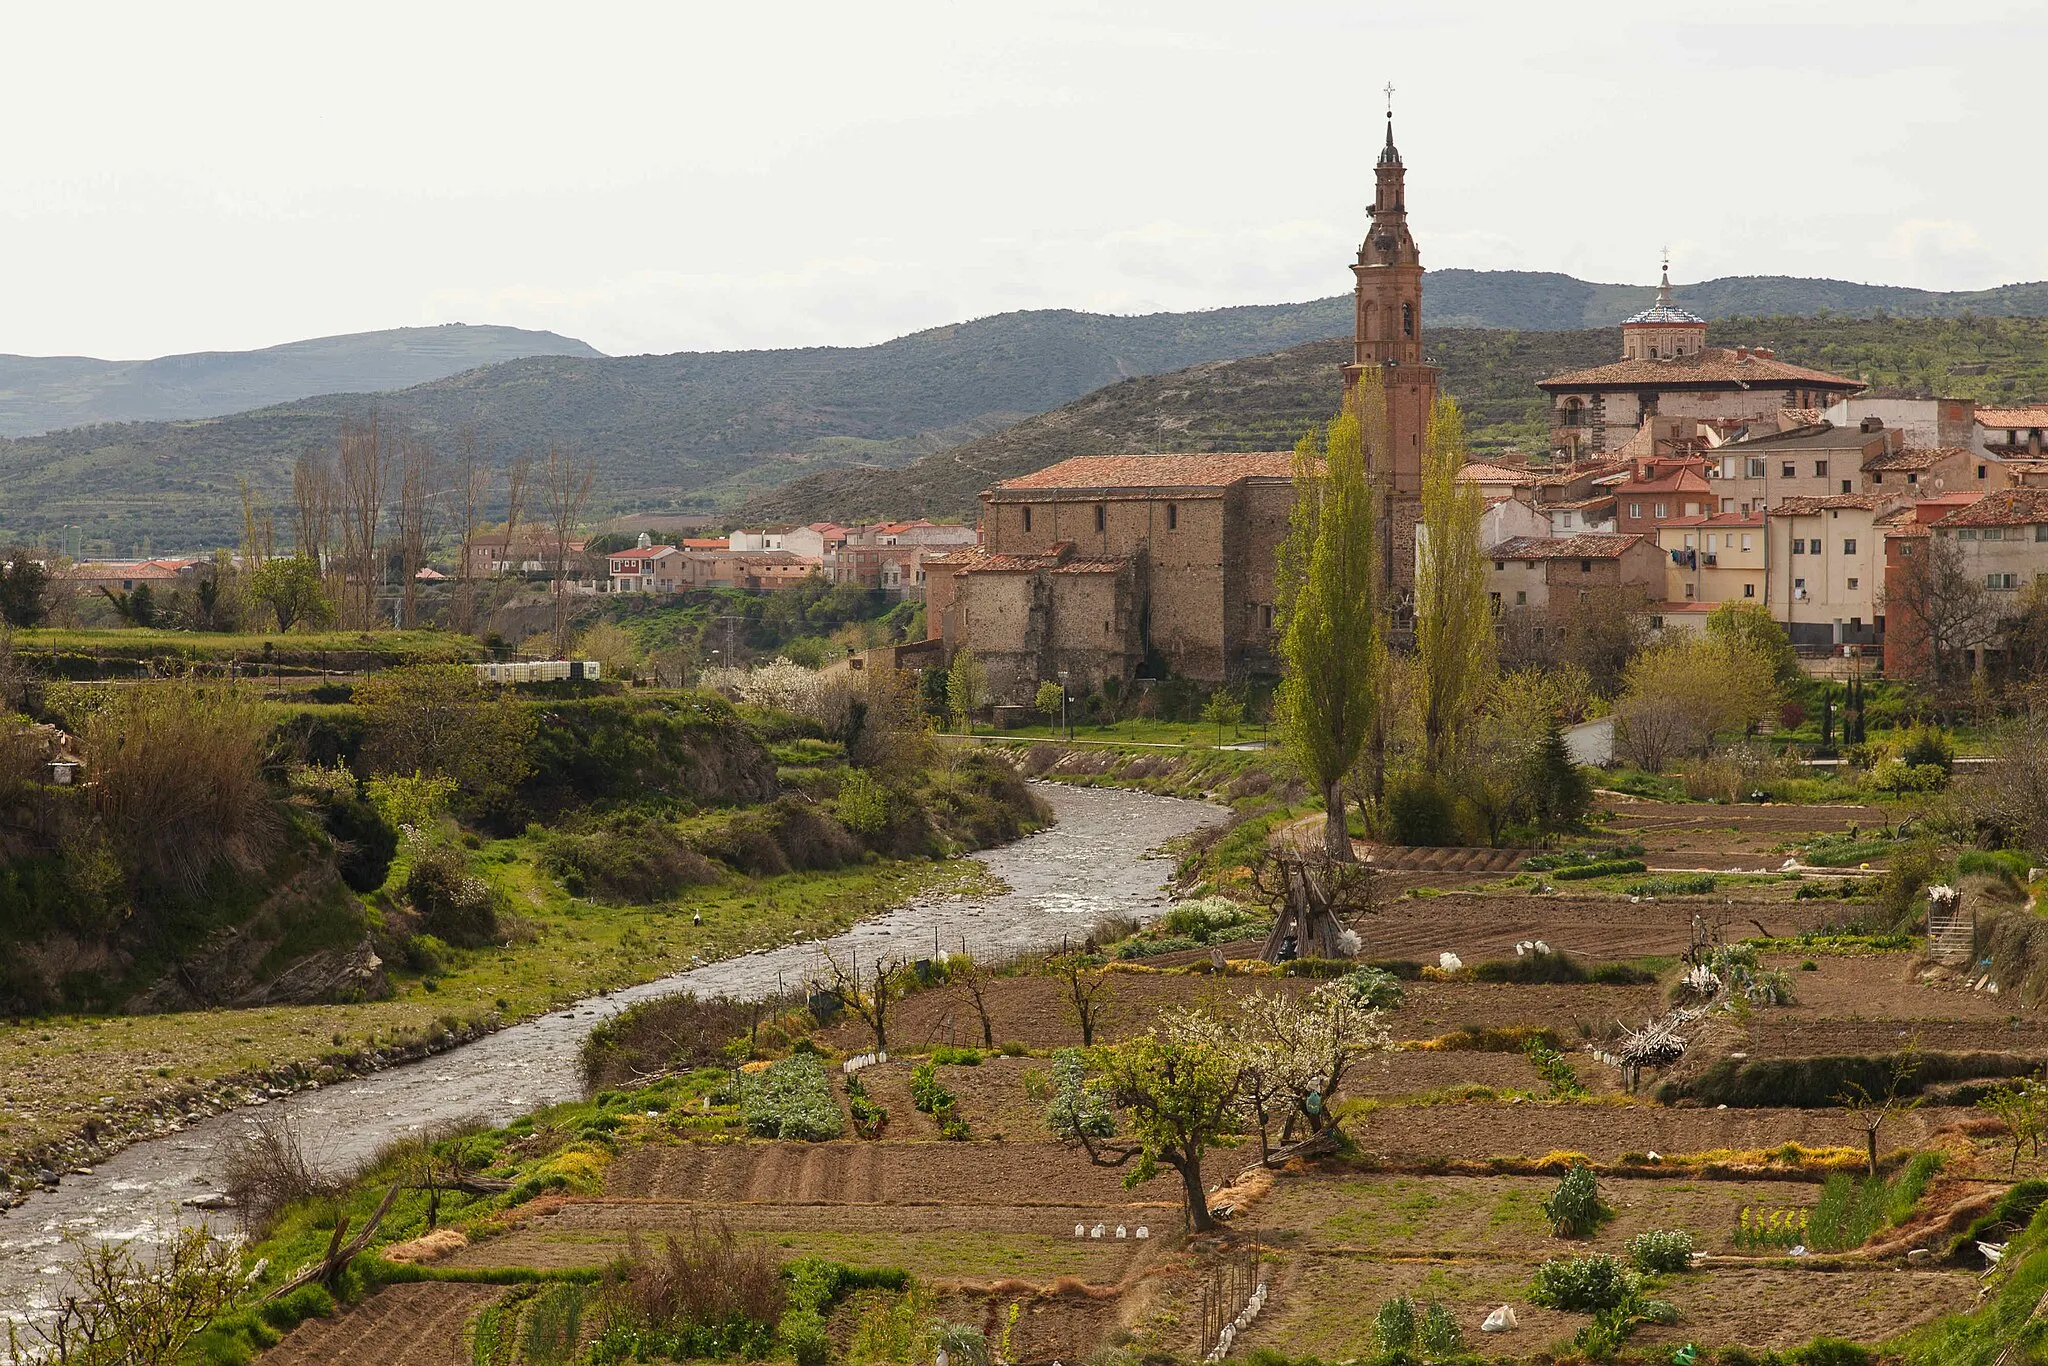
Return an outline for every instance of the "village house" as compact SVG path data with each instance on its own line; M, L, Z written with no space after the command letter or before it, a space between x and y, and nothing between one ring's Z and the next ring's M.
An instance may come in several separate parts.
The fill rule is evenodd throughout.
M1887 427L1877 415L1865 415L1853 425L1838 427L1827 419L1778 431L1776 423L1758 423L1714 450L1716 494L1720 510L1744 513L1768 510L1787 497L1811 498L1864 492L1866 467L1899 457L1905 450L1903 429Z
M608 557L609 591L613 593L674 593L690 588L690 566L685 552L672 545L654 545L649 534L642 532L638 538L638 545L632 549L613 553Z
M1618 590L1604 597L1618 597L1645 607L1662 599L1665 591L1664 558L1653 539L1639 534L1584 534L1568 537L1517 537L1489 548L1488 596L1498 614L1513 613L1538 620L1561 624L1600 590Z
M181 587L197 580L208 561L188 558L155 558L139 560L83 561L64 567L55 577L76 593L87 594L101 591L128 592L146 584L151 588L152 594Z
M555 538L540 527L523 525L515 537L502 532L483 533L472 538L470 545L471 578L485 578L509 574L553 574L557 571ZM567 541L570 574L579 576L586 540L578 538Z
M1699 458L1649 458L1638 461L1625 481L1613 486L1616 503L1614 526L1617 533L1647 535L1654 541L1659 529L1671 520L1700 517L1716 509L1715 491L1705 475L1706 463Z
M1883 539L1883 576L1885 601L1895 604L1911 592L1908 580L1917 558L1927 553L1933 524L1979 501L1983 495L1969 491L1920 500L1899 507L1881 520ZM1889 677L1918 680L1932 675L1931 646L1915 613L1892 606L1885 612L1882 662Z
M1667 559L1663 610L1669 611L1691 603L1715 605L1729 600L1762 604L1768 599L1766 572L1768 546L1763 514L1716 513L1672 520L1658 528L1657 543Z
M1903 497L1872 493L1795 497L1779 500L1767 513L1772 577L1770 609L1796 646L1882 645L1885 625L1882 613L1883 520L1906 503Z
M1622 359L1608 365L1548 377L1538 383L1552 403L1552 458L1567 461L1618 451L1654 416L1738 423L1772 420L1780 409L1818 409L1867 387L1859 380L1789 364L1765 348L1707 346L1707 322L1675 304L1666 266L1656 304L1622 323Z

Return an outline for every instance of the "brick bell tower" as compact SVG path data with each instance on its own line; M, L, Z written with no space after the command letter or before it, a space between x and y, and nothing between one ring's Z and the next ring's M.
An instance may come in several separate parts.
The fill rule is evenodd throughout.
M1378 369L1386 395L1388 450L1369 452L1372 471L1386 491L1387 510L1381 526L1387 585L1401 598L1413 592L1415 527L1420 519L1422 447L1438 386L1439 369L1424 363L1421 340L1423 267L1406 219L1405 168L1393 139L1390 84L1386 139L1376 164L1376 192L1368 230L1352 268L1355 278L1354 360L1342 367L1347 401L1368 369Z

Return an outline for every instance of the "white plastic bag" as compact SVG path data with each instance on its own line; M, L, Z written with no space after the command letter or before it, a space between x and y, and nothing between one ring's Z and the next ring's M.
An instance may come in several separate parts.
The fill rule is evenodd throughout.
M1518 1319L1512 1306L1504 1304L1488 1315L1481 1325L1481 1332L1493 1333L1509 1331L1518 1328Z

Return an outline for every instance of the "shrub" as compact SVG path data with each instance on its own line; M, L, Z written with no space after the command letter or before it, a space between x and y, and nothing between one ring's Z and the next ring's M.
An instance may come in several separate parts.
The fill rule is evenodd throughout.
M1198 944L1207 943L1215 933L1236 928L1263 919L1256 912L1227 897L1213 896L1180 903L1157 922L1167 934L1187 938Z
M1617 1258L1601 1253L1566 1259L1551 1259L1540 1265L1533 1275L1528 1299L1536 1305L1568 1312L1597 1313L1613 1309L1622 1304L1640 1286L1636 1274Z
M1795 1366L1873 1366L1878 1359L1872 1350L1842 1339L1822 1336L1788 1354Z
M1683 1230L1653 1230L1634 1236L1627 1245L1630 1258L1638 1270L1647 1274L1684 1272L1690 1267L1695 1241L1690 1233Z
M1581 880L1610 875L1646 872L1647 866L1641 859L1628 858L1624 859L1610 859L1558 868L1552 874L1553 879L1558 881Z
M939 1127L942 1139L965 1140L970 1136L968 1126L957 1114L957 1097L936 1078L936 1062L930 1060L917 1064L912 1071L910 1088L915 1108L931 1115Z
M1530 984L1558 984L1645 985L1656 981L1655 974L1628 964L1604 963L1588 968L1570 955L1558 950L1547 952L1532 952L1509 959L1488 960L1473 966L1471 973L1475 980L1495 983Z
M1596 1178L1591 1168L1582 1162L1573 1162L1556 1188L1540 1205L1558 1237L1585 1237L1613 1214L1600 1202Z
M1091 1137L1110 1137L1115 1131L1115 1120L1107 1100L1099 1089L1088 1085L1087 1069L1083 1054L1077 1049L1061 1049L1053 1055L1052 1078L1053 1093L1047 1111L1048 1126L1056 1137L1069 1139L1084 1135Z
M1362 1007L1378 1009L1397 1009L1404 1001L1404 990L1399 979L1392 973L1382 968L1368 965L1354 970L1341 978L1354 1004Z
M1940 727L1924 723L1916 723L1895 738L1898 761L1907 768L1938 767L1944 774L1952 769L1954 757L1954 738Z
M95 811L132 874L196 894L219 868L250 876L263 869L285 832L277 796L265 774L272 726L259 701L238 689L150 683L127 688L86 718L82 735L91 778L87 789Z
M1622 892L1631 896L1652 896L1700 895L1714 892L1718 879L1712 874L1658 876L1625 885Z
M838 1137L845 1126L822 1065L815 1056L801 1053L776 1061L760 1072L740 1075L740 1110L748 1131L756 1136L816 1141Z
M1911 765L1895 760L1887 759L1880 762L1870 773L1867 783L1875 791L1896 793L1911 793L1940 791L1946 786L1949 778L1949 769L1933 764Z
M1387 785L1386 802L1390 839L1395 844L1415 846L1448 846L1460 843L1453 797L1447 786L1432 774L1416 772L1397 776Z
M725 998L702 999L685 993L638 1003L596 1027L583 1041L580 1060L586 1085L592 1089L642 1084L646 1078L675 1069L722 1063L727 1045L734 1037L747 1035L758 1016L758 1008Z
M1551 1099L1568 1099L1586 1096L1588 1092L1564 1054L1536 1039L1531 1039L1525 1047L1525 1053L1534 1068L1547 1085Z
M447 943L463 947L477 947L499 939L498 914L500 895L485 879L469 874L465 856L452 846L434 845L417 853L405 884L406 895L421 918L422 929Z
M1418 1343L1427 1357L1433 1360L1446 1360L1458 1357L1465 1351L1465 1345L1461 1328L1453 1314L1441 1304L1431 1303L1422 1317L1417 1333Z
M846 1087L849 1109L856 1133L862 1139L874 1139L879 1137L888 1117L888 1110L869 1096L857 1073L847 1077Z
M593 892L615 900L644 904L673 895L684 887L715 882L720 875L708 860L687 843L670 823L635 812L587 819L570 828L547 833L539 843L542 866L561 878L572 896Z
M1403 1360L1415 1348L1417 1337L1417 1318L1413 1302L1407 1295L1400 1295L1382 1303L1375 1316L1373 1328L1374 1339L1383 1355Z
M781 1274L762 1242L742 1243L721 1223L709 1229L694 1224L686 1237L667 1236L660 1252L651 1254L637 1246L607 1269L599 1292L603 1326L592 1354L596 1361L648 1360L658 1354L679 1358L765 1355L788 1298Z
M244 1230L257 1239L267 1235L283 1212L294 1203L334 1188L315 1172L305 1156L299 1133L289 1116L273 1109L259 1114L243 1139L225 1151L217 1176L222 1192L233 1200L237 1219Z

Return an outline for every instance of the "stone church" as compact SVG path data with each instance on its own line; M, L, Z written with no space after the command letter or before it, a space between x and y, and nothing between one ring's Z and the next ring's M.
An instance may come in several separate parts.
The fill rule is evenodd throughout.
M978 546L926 561L927 632L952 651L970 646L987 667L994 702L1028 703L1040 682L1065 677L1071 693L1090 693L1106 679L1170 674L1212 683L1275 670L1275 562L1294 501L1291 452L1130 454L1079 457L997 485L983 492ZM1355 353L1342 372L1347 399L1367 375L1376 372L1387 401L1384 448L1368 452L1386 497L1381 541L1391 602L1412 594L1415 528L1420 518L1423 443L1440 371L1423 359L1421 260L1406 219L1404 164L1395 145L1390 112L1369 226L1354 263Z

